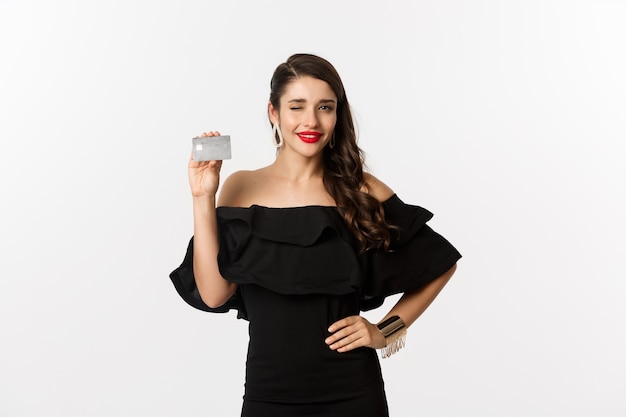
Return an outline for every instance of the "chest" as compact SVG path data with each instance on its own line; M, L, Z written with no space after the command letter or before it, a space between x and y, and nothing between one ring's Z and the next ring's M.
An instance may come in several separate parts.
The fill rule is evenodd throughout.
M328 193L323 184L322 180L299 183L292 183L285 181L267 180L260 178L246 186L244 191L240 197L246 200L240 206L249 206L254 204L269 207L291 207L314 206L336 206L334 199Z

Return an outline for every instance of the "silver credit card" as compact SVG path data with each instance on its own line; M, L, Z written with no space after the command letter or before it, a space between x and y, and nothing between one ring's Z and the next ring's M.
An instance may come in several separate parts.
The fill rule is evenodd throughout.
M196 137L192 138L193 154L193 159L195 162L230 159L232 158L231 153L231 143L229 134L222 136L218 136Z

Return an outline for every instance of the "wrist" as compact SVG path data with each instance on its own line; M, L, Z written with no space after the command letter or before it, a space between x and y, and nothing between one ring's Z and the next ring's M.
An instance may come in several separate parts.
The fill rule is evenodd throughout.
M403 320L398 316L393 316L376 325L377 327L384 337L385 339L385 347L382 349L381 354L383 358L387 358L398 351L405 346L406 334L406 326Z
M212 209L215 209L216 205L216 199L215 194L208 194L210 195L197 196L193 196L193 204L194 212L201 212L208 211Z

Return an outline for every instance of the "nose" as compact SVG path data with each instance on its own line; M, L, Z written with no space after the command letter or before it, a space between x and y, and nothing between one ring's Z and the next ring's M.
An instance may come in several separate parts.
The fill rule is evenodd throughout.
M307 127L313 127L317 126L318 122L318 116L315 110L315 108L310 108L305 112L304 117L303 124Z

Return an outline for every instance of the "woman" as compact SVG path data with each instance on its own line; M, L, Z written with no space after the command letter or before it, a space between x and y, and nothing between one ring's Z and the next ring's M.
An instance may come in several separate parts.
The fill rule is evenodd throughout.
M182 265L170 275L179 293L191 305L206 311L223 312L237 308L239 317L249 320L250 339L246 367L246 381L242 416L388 416L388 411L376 349L387 348L386 356L403 346L403 331L421 315L454 273L460 254L448 242L425 224L433 215L424 209L403 203L388 186L363 170L363 157L357 143L348 101L339 75L329 62L314 55L296 54L277 67L272 78L268 112L278 153L273 164L257 170L235 172L224 182L216 204L221 161L189 162L189 179L193 197L194 235ZM404 293L396 305L382 318L383 326L370 323L358 313L381 305L386 295ZM207 132L202 136L215 136L220 132Z

